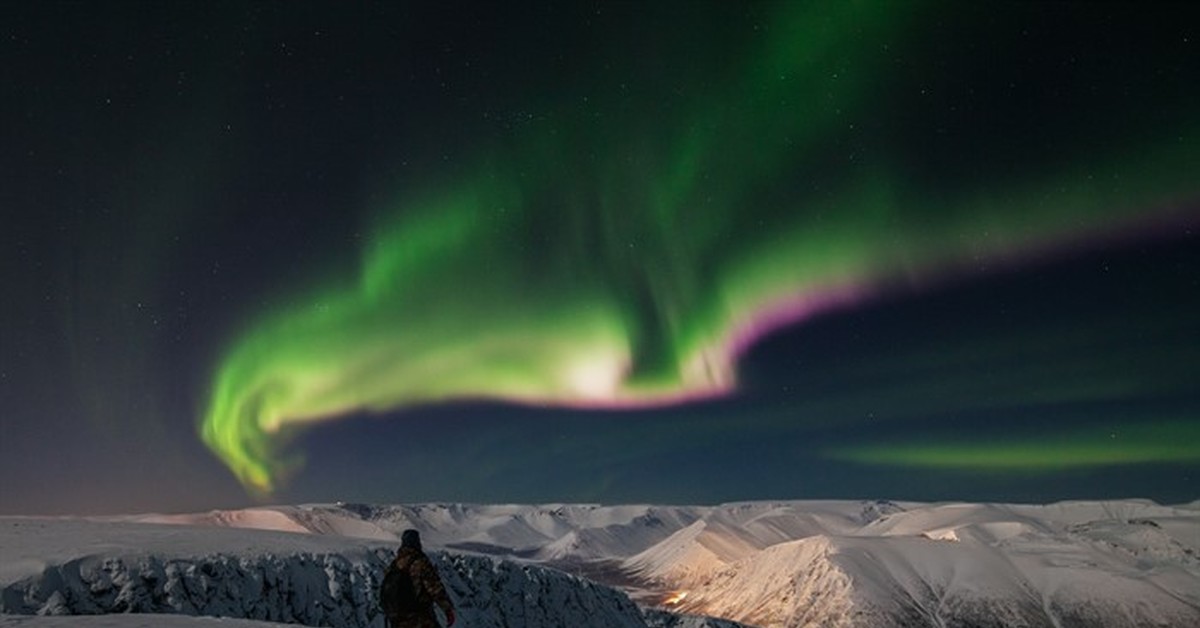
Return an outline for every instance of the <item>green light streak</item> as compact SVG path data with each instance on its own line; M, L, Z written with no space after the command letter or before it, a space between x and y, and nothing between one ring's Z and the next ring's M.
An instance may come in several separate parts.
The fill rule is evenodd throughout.
M983 443L971 441L905 442L848 447L829 450L826 455L832 459L871 465L1001 473L1011 472L1042 473L1074 469L1118 465L1179 463L1186 464L1200 463L1200 422L1177 420L1142 424L1099 426L1024 439L1005 439L997 442Z
M818 166L845 132L847 116L869 117L881 95L874 91L889 58L872 41L901 32L908 17L893 3L842 3L810 7L790 2L733 81L690 89L691 107L678 116L649 115L635 126L607 125L570 111L552 125L486 157L474 175L449 182L421 198L400 200L382 211L355 277L317 289L256 321L231 344L217 368L200 435L247 487L268 493L301 461L284 446L291 429L353 413L384 411L453 399L492 399L534 404L617 407L662 404L727 393L735 387L738 353L765 333L824 309L850 304L889 282L968 270L981 260L1009 260L1184 215L1181 200L1197 197L1197 128L1175 130L1167 140L1151 139L1055 172L1029 172L1016 184L983 185L948 198L908 185L889 165L905 156L884 152L872 162L829 171ZM1117 186L1107 174L1123 173Z

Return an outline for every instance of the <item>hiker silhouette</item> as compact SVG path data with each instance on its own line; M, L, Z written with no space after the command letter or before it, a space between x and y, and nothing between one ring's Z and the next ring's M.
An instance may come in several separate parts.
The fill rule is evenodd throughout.
M449 598L433 564L423 551L418 531L411 529L402 532L401 546L386 571L380 589L380 603L389 628L438 628L439 624L434 612L435 605L442 610L446 619L446 627L455 624L455 615Z

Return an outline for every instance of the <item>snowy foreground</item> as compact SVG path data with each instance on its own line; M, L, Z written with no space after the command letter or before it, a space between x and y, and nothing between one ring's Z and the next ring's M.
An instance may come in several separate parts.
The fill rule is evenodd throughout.
M403 528L419 528L459 611L459 626L722 628L736 625L700 615L722 617L755 626L1042 626L1051 627L1200 626L1200 502L1175 507L1130 500L1043 505L937 504L882 502L756 502L707 507L562 505L518 506L441 505L381 506L350 504L290 506L184 515L143 515L102 520L0 518L0 628L256 627L288 622L316 626L382 626L375 599L376 584ZM62 615L136 613L85 618Z

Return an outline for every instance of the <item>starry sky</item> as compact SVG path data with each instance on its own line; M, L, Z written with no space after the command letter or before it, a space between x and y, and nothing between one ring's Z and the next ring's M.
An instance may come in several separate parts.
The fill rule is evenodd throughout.
M631 502L700 503L753 499L811 498L1022 501L1139 496L1174 503L1200 497L1200 11L1181 3L607 2L493 3L41 3L9 8L0 24L0 279L0 513L101 513L188 510L314 501Z

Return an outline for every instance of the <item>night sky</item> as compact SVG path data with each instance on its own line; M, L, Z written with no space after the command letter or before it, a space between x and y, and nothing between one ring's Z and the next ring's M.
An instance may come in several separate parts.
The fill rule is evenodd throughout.
M32 3L0 9L0 513L96 513L188 510L313 501L632 502L709 503L732 500L814 498L1013 501L1140 497L1180 503L1200 496L1200 10L1181 3L741 2L487 3Z

